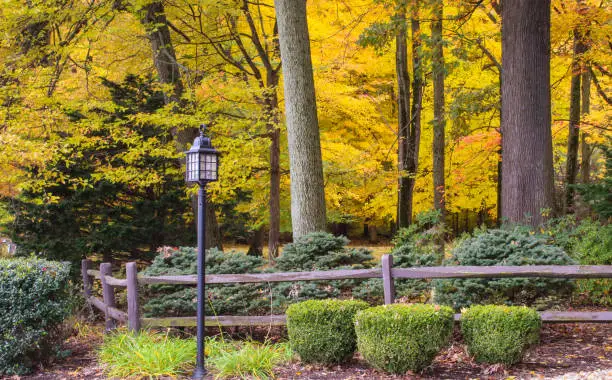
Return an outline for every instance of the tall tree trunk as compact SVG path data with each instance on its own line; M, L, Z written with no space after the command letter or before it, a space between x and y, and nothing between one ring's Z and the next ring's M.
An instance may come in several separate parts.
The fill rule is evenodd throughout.
M284 75L284 90L291 183L291 208L293 235L295 239L311 232L326 230L325 196L318 120L306 12L306 0L274 0L278 26L281 57Z
M268 87L272 89L268 97L266 102L268 122L268 132L270 139L269 157L270 161L269 218L268 253L269 260L272 260L278 256L279 252L280 228L280 131L278 127L279 120L278 117L278 99L276 90L278 83L278 76L274 73L269 73L268 78Z
M141 22L145 28L152 49L153 59L160 83L170 87L171 91L164 91L164 100L166 104L174 103L180 106L184 89L171 37L170 30L166 16L163 2L153 2L142 7ZM221 237L213 205L209 204L206 210L206 239L205 244L206 248L216 247L222 249ZM184 128L174 127L171 132L178 151L182 152L188 148L198 134L198 128ZM197 198L194 194L192 201L194 213L197 213Z
M406 227L411 223L412 217L412 204L410 194L408 169L410 166L409 162L410 126L410 79L408 71L407 35L406 16L405 5L396 16L400 20L400 25L396 37L396 73L398 88L398 95L397 99L398 109L398 168L400 174L398 180L398 193L397 224L398 228Z
M592 152L592 149L586 140L588 134L581 130L581 183L589 183L590 179L590 160ZM582 116L590 114L590 92L591 82L590 71L588 67L584 67L581 80L582 90L581 96L582 104Z
M536 226L543 221L542 210L553 208L553 165L551 123L550 82L550 0L545 0L534 2L523 0L504 0L502 7L502 44L501 119L503 159L502 164L502 215L511 222L528 222Z
M580 129L580 124L581 104L580 100L581 94L581 71L582 67L581 62L583 53L587 51L580 31L576 28L574 31L574 42L572 62L571 66L572 74L571 78L570 101L569 119L566 168L565 189L565 197L563 210L565 214L573 211L574 198L575 190L573 186L576 182L576 178L578 170L578 152Z
M408 182L408 201L410 205L410 213L412 214L412 208L414 189L418 167L419 150L420 144L421 122L422 94L423 86L423 75L421 53L421 45L419 9L419 0L415 0L411 10L412 53L413 78L412 85L412 98L409 142L407 154L407 172L409 173ZM410 216L411 221L413 216Z
M445 91L444 86L445 72L443 50L442 28L443 24L443 4L442 0L438 0L434 3L433 16L433 21L431 25L431 29L433 46L432 69L433 73L433 106L434 110L433 129L434 134L433 141L433 173L434 195L434 208L441 211L441 220L444 221L445 213L445 136Z

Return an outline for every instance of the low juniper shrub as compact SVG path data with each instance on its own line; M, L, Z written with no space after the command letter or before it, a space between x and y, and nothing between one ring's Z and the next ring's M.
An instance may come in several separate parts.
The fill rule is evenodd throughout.
M308 234L298 238L292 243L286 245L281 256L277 259L274 270L285 272L348 269L360 269L373 267L373 258L369 250L362 248L349 248L345 246L350 242L345 236L336 236L323 232L317 232ZM350 295L352 291L362 280L337 280L333 281L318 281L277 283L273 289L273 304L277 312L284 312L286 305L311 299L320 299L333 298Z
M510 266L531 265L571 265L577 263L560 248L549 244L540 236L530 233L527 229L516 228L511 230L489 230L474 237L463 240L452 252L452 257L445 261L445 265L487 266L502 265ZM475 304L491 304L534 305L550 299L560 299L570 294L574 288L573 281L561 279L527 278L503 278L501 279L464 279L438 280L434 281L435 293L435 302L442 304L450 305L457 309Z
M73 302L70 289L70 264L31 258L16 258L14 259L0 259L0 375L15 375L27 373L37 360L43 360L50 355L61 337L59 333L61 324L71 313Z
M402 374L409 370L414 371L420 371L430 365L437 354L449 341L454 324L453 311L450 307L425 304L393 304L370 308L358 313L355 319L355 327L358 350L369 364L381 370L396 374Z
M303 362L308 363L337 364L345 361L353 356L356 345L356 339L354 327L354 318L356 313L369 307L366 302L353 300L329 300L311 300L290 305L286 312L288 333L291 347L300 357Z
M209 302L206 307L206 314L211 315L242 315L252 313L261 312L269 303L265 296L270 294L266 287L260 284L228 285L207 285L206 290ZM195 314L196 308L196 289L173 285L152 285L150 289L149 300L144 306L144 310L147 316L190 316ZM168 247L162 247L152 263L143 273L151 276L170 275L189 275L197 273L197 249L189 247L172 248ZM260 272L260 268L264 263L262 258L250 256L235 252L225 253L217 249L209 249L206 253L206 273L211 274L232 273L230 274L256 273Z
M411 244L405 244L395 248L392 252L394 268L406 268L426 266L439 266L442 260L442 255L437 252L423 252L417 249ZM431 288L431 281L427 280L412 280L396 279L395 284L396 298L412 301L416 300L424 302L430 300ZM370 279L356 286L352 293L355 298L362 299L372 304L381 304L384 296L384 292L382 279Z
M525 307L515 306L475 305L463 311L461 319L461 329L470 354L474 356L477 362L512 364L520 361L526 348L539 341L541 322L539 314L533 309Z
M420 213L415 217L415 222L408 227L400 229L393 240L394 247L391 253L393 257L393 268L405 268L425 266L437 266L441 264L443 257L440 247L440 242L444 240L445 231L439 210L433 210ZM431 282L427 280L395 280L396 297L404 300L424 302L429 301L431 294ZM370 279L355 287L352 294L356 298L363 299L373 304L381 304L383 299L383 285L381 279Z

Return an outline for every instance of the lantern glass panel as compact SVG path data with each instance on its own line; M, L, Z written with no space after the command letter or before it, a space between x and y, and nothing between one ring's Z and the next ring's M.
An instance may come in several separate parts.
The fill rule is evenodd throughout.
M199 164L198 157L199 155L198 152L187 153L187 182L198 182L198 175L200 166Z
M200 161L199 159L200 168L199 166L200 172L200 179L207 181L217 181L217 158L216 154L212 153L205 153L200 155Z

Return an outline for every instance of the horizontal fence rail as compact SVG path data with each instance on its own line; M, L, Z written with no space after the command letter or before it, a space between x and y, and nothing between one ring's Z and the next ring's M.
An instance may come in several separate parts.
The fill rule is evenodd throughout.
M458 266L434 267L393 268L393 255L384 255L381 260L381 267L373 269L343 270L242 274L211 274L206 276L206 284L230 284L355 279L382 278L385 304L395 303L395 279L451 279L527 277L568 278L584 279L589 278L612 278L612 265L570 265L564 266L554 265L512 266ZM126 280L113 277L108 263L100 264L100 270L91 269L92 261L82 260L83 291L86 301L104 313L107 330L114 328L116 322L127 323L130 330L137 331L142 327L183 327L196 326L196 317L142 318L139 313L138 294L138 285L164 284L187 285L197 285L197 275L165 276L148 276L137 274L135 262L126 263ZM269 315L267 316L210 316L205 319L205 326L277 326L286 324L286 315ZM547 311L539 313L543 322L552 323L586 322L595 323L612 322L612 311L594 312ZM127 287L128 313L115 308L115 287ZM101 281L103 299L92 296L93 277ZM461 314L455 314L455 320L460 320Z

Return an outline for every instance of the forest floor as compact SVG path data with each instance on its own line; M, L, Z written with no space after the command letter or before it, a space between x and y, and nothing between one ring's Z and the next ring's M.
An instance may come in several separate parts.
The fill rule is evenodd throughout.
M612 324L550 324L543 327L541 335L541 343L526 354L522 362L511 367L479 364L474 362L467 353L458 330L456 330L452 345L439 354L432 365L420 374L408 374L401 376L391 376L370 368L357 353L349 364L328 367L304 365L297 360L275 370L277 379L450 379L567 379L612 379ZM64 379L105 379L103 368L97 363L95 349L101 342L101 334L74 335L65 342L64 348L70 355L38 369L36 373L28 376L7 378L12 380L41 379L59 380Z

